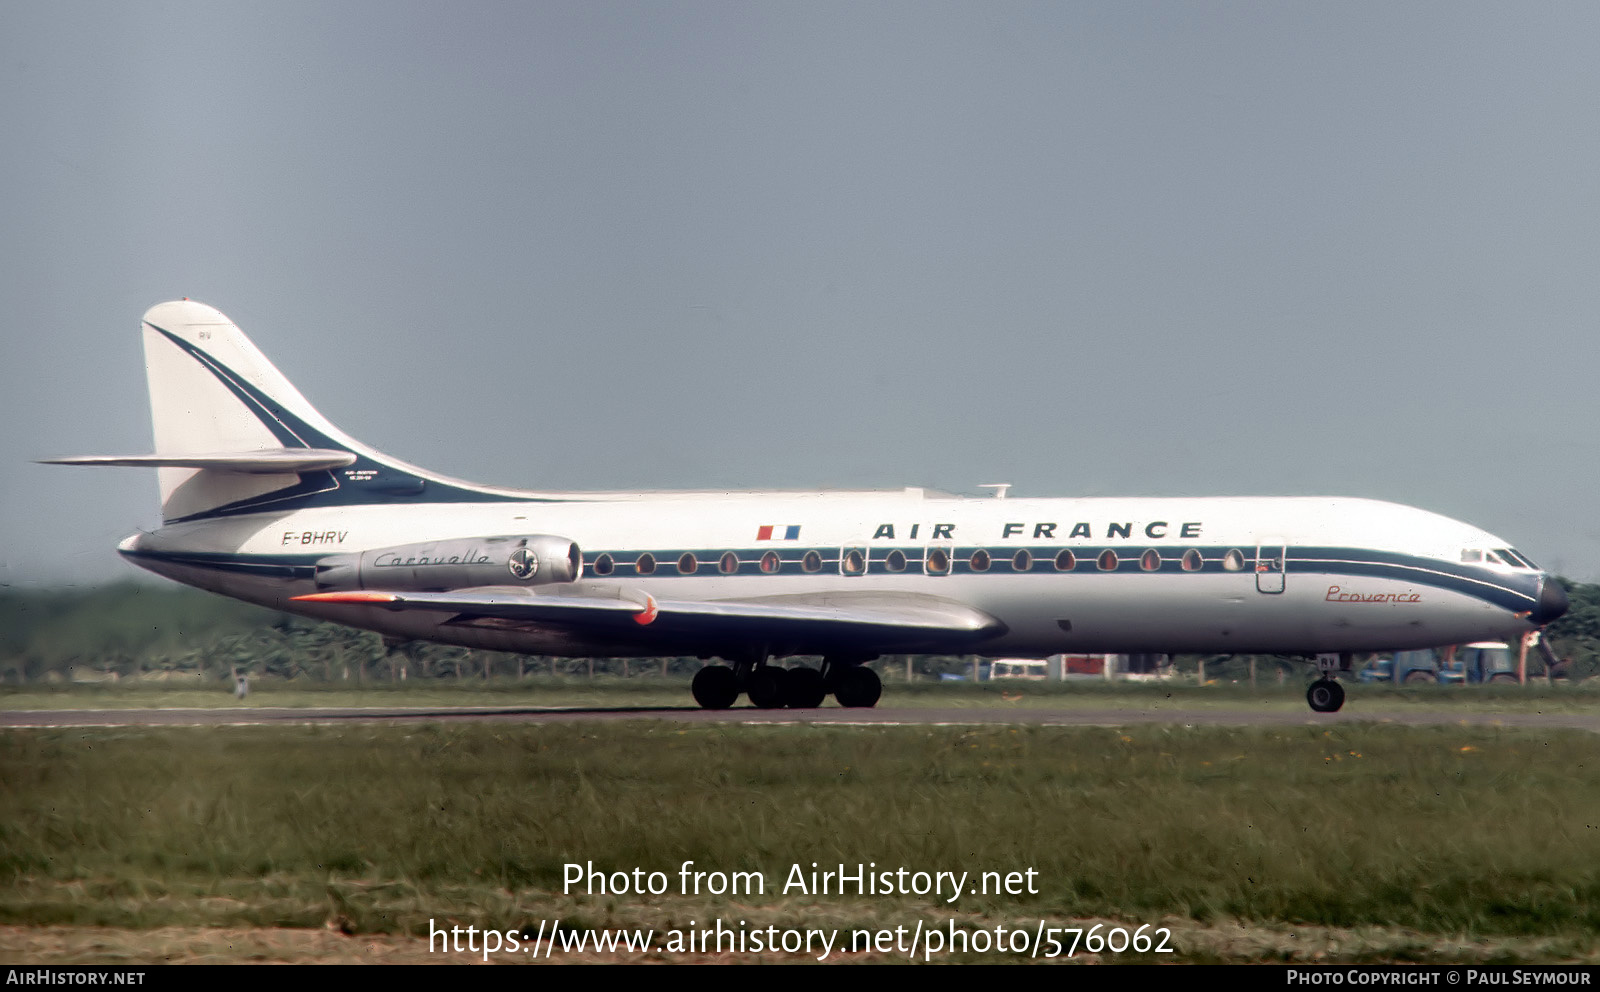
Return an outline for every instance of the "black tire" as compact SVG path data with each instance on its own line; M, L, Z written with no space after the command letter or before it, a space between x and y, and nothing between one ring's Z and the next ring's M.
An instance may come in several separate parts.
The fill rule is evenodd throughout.
M1338 682L1327 679L1319 679L1308 688L1307 701L1313 711L1327 713L1336 712L1342 707L1345 697L1344 690Z
M791 708L803 709L820 707L825 699L827 691L821 672L814 668L803 667L788 670L784 688L786 705Z
M693 678L691 689L693 697L701 707L710 710L719 710L729 708L735 701L739 694L737 679L731 668L720 665L710 665L700 669Z
M774 709L784 707L786 700L786 689L788 682L788 672L784 669L773 666L761 666L751 671L746 680L746 693L752 705L764 709Z
M874 671L864 666L856 666L842 673L835 691L835 698L841 706L853 708L869 708L874 706L881 696L882 688L881 680Z

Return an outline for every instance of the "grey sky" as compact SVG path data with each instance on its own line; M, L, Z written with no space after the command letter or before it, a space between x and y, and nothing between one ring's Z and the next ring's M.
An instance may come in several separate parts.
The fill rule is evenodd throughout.
M1007 480L1025 495L1350 494L1407 502L1479 524L1574 578L1600 580L1600 390L1600 6L1592 4L768 3L11 3L0 4L0 286L10 313L1 378L2 581L15 587L127 577L114 542L157 518L153 472L32 466L38 456L150 450L137 319L152 303L189 295L228 313L325 414L357 437L408 461L479 482L552 488L932 486L958 491Z

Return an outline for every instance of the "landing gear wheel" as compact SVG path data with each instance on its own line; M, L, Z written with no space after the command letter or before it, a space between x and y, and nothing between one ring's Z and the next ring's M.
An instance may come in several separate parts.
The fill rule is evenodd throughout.
M786 705L791 708L801 709L816 708L822 705L827 692L822 673L816 669L805 667L788 669L784 689Z
M746 680L746 693L751 703L758 708L767 709L782 708L785 704L789 673L785 669L764 665L751 671Z
M1345 692L1339 683L1330 679L1319 679L1310 686L1307 693L1307 701L1313 711L1327 713L1336 712L1341 708L1345 698Z
M694 676L691 687L692 694L696 702L703 708L711 710L725 709L731 706L739 694L737 679L732 669L721 665L712 665L701 668Z
M881 680L874 671L863 666L856 666L842 673L835 691L835 696L840 706L855 708L869 708L875 705L881 696L882 688Z

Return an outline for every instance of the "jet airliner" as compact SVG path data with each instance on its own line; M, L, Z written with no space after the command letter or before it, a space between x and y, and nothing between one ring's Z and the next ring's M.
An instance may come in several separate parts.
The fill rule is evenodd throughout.
M1320 673L1306 694L1312 710L1335 711L1345 698L1337 678L1356 654L1516 637L1562 616L1569 604L1560 584L1503 540L1467 524L1405 505L1354 498L1062 498L958 497L928 490L775 492L542 492L487 487L441 476L368 448L326 420L225 315L210 306L184 299L157 305L144 314L142 330L154 434L154 453L52 459L59 464L157 468L163 524L123 540L118 551L137 565L178 581L269 607L371 630L390 638L553 656L696 656L709 661L692 680L692 696L703 708L727 708L742 694L756 707L873 706L883 687L867 662L884 654L939 653L1036 658L1058 653L1276 653L1315 658ZM821 665L783 668L775 659L818 657Z

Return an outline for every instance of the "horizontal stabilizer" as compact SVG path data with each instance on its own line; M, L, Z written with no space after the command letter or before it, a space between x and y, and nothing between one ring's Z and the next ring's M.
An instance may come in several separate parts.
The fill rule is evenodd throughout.
M228 453L83 456L41 460L42 464L151 467L177 467L246 474L274 474L301 473L343 467L354 463L358 457L351 452L327 449L287 448Z

